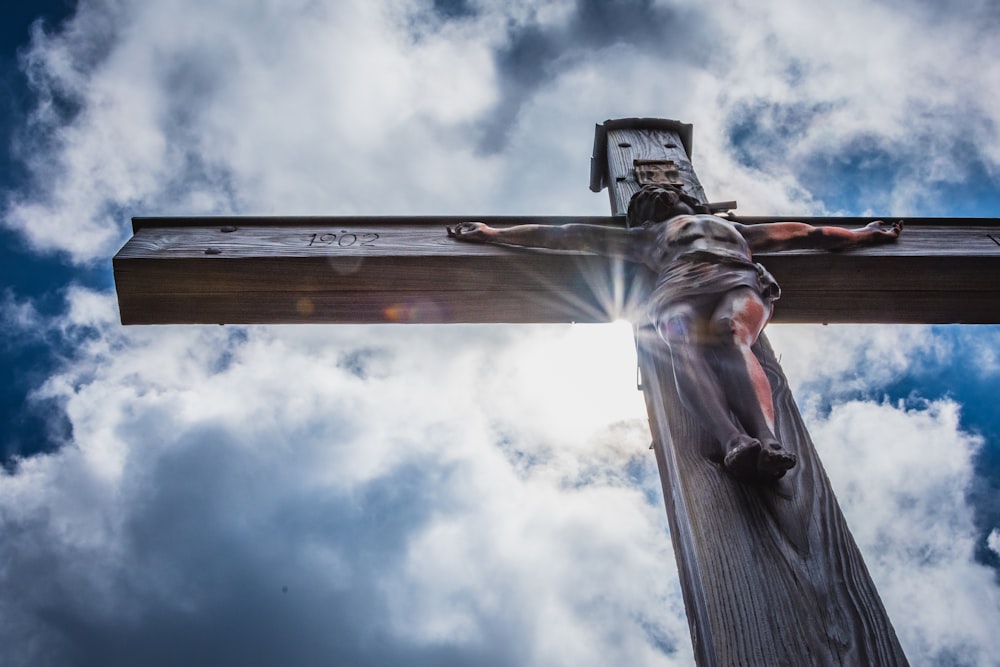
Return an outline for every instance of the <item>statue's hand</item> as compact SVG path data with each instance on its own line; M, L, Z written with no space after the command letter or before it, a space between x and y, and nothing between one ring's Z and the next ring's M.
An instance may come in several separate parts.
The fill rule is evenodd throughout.
M888 242L895 241L899 236L903 228L904 224L902 220L890 223L881 220L877 220L868 224L864 229L872 233L872 237L875 242Z
M448 235L453 238L464 241L479 242L487 242L490 240L492 229L486 224L478 222L463 222L451 227L447 228Z

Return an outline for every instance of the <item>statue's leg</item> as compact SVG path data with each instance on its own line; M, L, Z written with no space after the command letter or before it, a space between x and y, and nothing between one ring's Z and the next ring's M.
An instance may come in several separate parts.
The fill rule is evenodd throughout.
M755 475L761 443L746 432L734 418L722 386L709 358L713 346L705 345L711 337L707 327L713 304L699 309L698 303L680 302L669 306L658 316L657 329L670 351L678 394L682 402L698 419L700 424L725 448L723 454L726 467L738 477L751 477Z
M779 478L796 463L795 455L782 448L774 433L774 413L770 385L764 371L751 348L771 316L771 304L765 302L756 291L750 288L737 288L723 296L712 315L710 327L715 343L712 364L727 389L726 396L729 405L748 433L761 442L761 449L757 462L757 473L768 478Z

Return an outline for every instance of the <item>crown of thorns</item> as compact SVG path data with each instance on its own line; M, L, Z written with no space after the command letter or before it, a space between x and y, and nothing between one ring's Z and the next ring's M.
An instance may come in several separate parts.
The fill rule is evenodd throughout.
M658 184L644 186L631 197L627 213L627 221L629 226L636 226L649 222L659 222L667 219L675 215L674 210L678 202L683 202L699 213L706 213L710 211L701 202L687 194L678 187L671 185Z

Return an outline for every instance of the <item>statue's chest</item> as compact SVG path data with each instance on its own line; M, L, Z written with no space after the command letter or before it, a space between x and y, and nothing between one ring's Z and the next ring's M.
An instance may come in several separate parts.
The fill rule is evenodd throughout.
M658 234L656 258L661 267L671 263L681 256L692 253L707 253L730 257L738 257L745 260L750 260L749 248L745 240L735 228L726 221L712 216L680 216L664 224Z

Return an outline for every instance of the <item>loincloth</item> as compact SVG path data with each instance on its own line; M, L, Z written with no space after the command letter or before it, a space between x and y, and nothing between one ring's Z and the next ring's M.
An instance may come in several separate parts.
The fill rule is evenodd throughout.
M775 279L762 265L750 261L726 257L715 257L705 252L695 255L679 257L659 278L650 298L647 312L651 320L655 323L665 308L680 301L700 300L705 298L722 295L732 290L745 287L753 289L768 304L779 299L781 291Z

